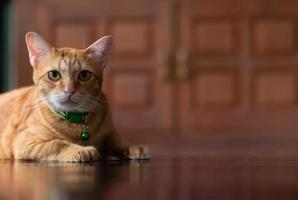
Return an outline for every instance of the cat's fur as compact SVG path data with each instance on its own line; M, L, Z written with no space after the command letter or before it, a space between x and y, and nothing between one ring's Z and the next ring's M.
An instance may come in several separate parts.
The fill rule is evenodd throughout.
M120 158L135 159L148 159L148 154L146 148L135 146L128 146L124 144L114 128L105 95L101 92L102 79L102 75L112 44L112 37L108 36L102 38L86 49L80 50L81 49L66 48L56 49L51 46L37 33L31 32L26 34L26 43L28 48L30 61L33 68L33 75L34 85L32 86L11 91L0 95L0 159L13 159L46 160L73 162L79 162L94 161L100 159L104 154L116 156ZM69 122L60 118L49 109L49 106L59 111L80 112L88 112L88 126L90 133L90 139L84 142L80 137L82 125ZM78 80L78 74L83 70L89 70L92 74L91 79L85 82ZM48 76L48 72L52 70L56 70L61 74L61 78L57 81L52 81ZM73 104L68 102L69 98L78 104Z

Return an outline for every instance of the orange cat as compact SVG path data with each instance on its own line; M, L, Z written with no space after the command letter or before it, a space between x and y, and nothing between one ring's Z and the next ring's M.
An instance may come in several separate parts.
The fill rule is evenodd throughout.
M109 155L116 156L122 159L147 159L149 155L145 147L129 146L123 144L121 139L115 130L112 121L106 98L101 90L102 80L102 76L113 41L111 36L106 36L100 39L86 49L82 50L70 48L66 48L56 49L49 45L41 36L33 32L26 34L26 42L29 53L30 62L33 68L33 75L34 85L29 87L19 89L0 95L0 125L1 129L0 136L0 159L17 159L63 161L68 162L85 162L98 160L105 155Z

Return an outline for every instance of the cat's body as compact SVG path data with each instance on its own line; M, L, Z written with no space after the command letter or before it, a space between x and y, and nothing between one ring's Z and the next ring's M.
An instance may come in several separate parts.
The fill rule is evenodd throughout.
M112 121L106 97L101 91L102 79L102 71L97 65L101 64L93 59L86 59L87 54L85 50L66 49L50 50L47 54L37 53L38 58L33 55L43 45L47 45L38 34L31 33L30 37L36 40L37 46L31 47L29 39L27 37L27 43L30 56L30 60L34 70L33 78L35 85L11 91L0 95L0 159L54 160L59 161L75 162L94 161L100 159L105 154L121 158L136 159L144 159L148 158L147 150L141 147L130 147L123 144L121 139L115 130ZM87 124L90 137L87 141L81 139L82 124L78 123L71 123L56 114L52 109L73 112L88 112ZM66 102L59 100L67 97ZM53 75L53 71L58 72L59 78L57 74ZM70 94L66 93L70 90L74 90ZM103 46L95 50L102 50ZM97 53L94 57L98 57Z

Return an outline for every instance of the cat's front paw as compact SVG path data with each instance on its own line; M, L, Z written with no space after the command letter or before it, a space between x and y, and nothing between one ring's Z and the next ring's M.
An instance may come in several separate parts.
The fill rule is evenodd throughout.
M147 147L143 146L130 146L125 150L124 154L124 158L126 159L135 160L145 160L150 158L149 155L149 151Z
M59 161L68 162L88 162L95 161L99 160L100 155L99 154L96 148L95 148L91 146L86 147L80 146L74 146L76 147L71 147L64 152L63 153L58 159Z

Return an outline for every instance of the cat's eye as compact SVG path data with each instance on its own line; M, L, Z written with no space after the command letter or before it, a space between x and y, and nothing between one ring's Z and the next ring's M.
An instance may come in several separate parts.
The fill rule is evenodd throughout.
M84 70L80 72L78 78L80 81L84 81L84 82L89 80L91 77L92 76L91 72L87 71L88 70Z
M48 73L48 78L53 81L58 81L61 77L60 73L58 71L54 70L50 71Z

